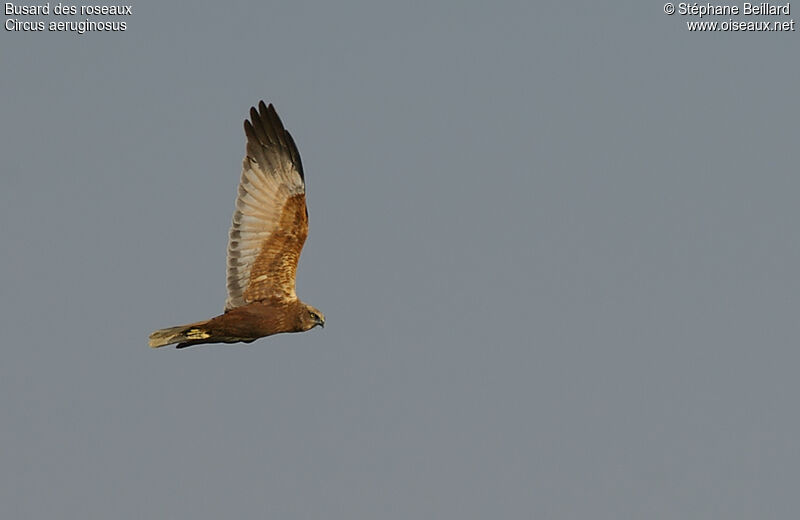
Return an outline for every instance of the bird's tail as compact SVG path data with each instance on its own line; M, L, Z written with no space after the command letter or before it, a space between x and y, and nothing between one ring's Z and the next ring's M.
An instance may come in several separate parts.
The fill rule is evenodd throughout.
M149 339L149 346L155 348L177 343L187 343L191 344L200 343L211 336L210 332L204 327L208 322L200 322L157 330L150 334Z

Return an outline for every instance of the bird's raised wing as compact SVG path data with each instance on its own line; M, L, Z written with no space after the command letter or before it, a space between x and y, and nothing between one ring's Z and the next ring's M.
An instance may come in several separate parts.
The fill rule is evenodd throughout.
M261 100L257 110L251 107L249 120L244 121L247 144L227 251L227 290L226 311L259 300L283 301L296 299L295 286L296 267L308 232L308 219L305 200L305 189L302 165L297 148L289 132L285 130L272 104L266 106Z

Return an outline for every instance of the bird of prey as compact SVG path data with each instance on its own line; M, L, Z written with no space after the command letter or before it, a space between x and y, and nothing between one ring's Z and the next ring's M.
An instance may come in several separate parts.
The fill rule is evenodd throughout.
M272 104L266 106L262 100L256 109L250 108L250 120L243 121L247 140L246 149L227 249L227 297L224 313L209 320L158 330L149 335L149 345L154 348L177 343L177 348L209 343L249 343L259 338L279 333L307 331L318 325L325 327L325 316L317 309L298 300L295 290L296 267L308 232L308 216L306 207L304 175L300 157L293 139L283 125Z

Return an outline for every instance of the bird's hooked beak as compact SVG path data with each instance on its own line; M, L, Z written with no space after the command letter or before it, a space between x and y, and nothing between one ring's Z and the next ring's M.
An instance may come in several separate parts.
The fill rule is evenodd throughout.
M324 316L320 315L318 315L315 323L323 328L325 327L325 320Z

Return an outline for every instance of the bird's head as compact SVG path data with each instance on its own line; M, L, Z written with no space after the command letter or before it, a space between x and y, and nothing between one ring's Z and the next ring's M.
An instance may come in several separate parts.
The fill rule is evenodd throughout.
M325 323L325 317L322 312L310 305L305 305L305 308L301 315L302 327L304 331L310 330L311 329L318 325L324 327Z

